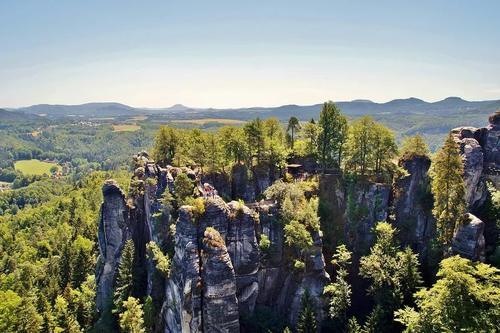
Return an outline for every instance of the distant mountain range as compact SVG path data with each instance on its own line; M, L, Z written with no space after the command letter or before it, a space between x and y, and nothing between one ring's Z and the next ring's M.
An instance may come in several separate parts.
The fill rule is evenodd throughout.
M117 103L88 103L79 105L56 105L42 104L8 110L50 117L66 117L70 116L91 117L108 117L142 115L165 116L176 119L185 118L189 119L207 117L227 118L245 120L257 117L276 117L284 121L293 115L303 120L318 117L322 104L308 105L286 105L275 107L257 107L222 109L210 108L193 108L179 104L164 108L139 108ZM346 116L355 117L366 114L375 116L398 115L420 115L449 116L463 114L487 115L500 108L500 100L474 101L467 101L458 97L449 97L437 102L427 102L416 98L398 99L383 103L378 103L366 100L341 101L336 103Z
M35 120L40 119L40 117L34 114L24 113L26 112L13 111L9 111L4 109L0 109L0 121L18 121Z

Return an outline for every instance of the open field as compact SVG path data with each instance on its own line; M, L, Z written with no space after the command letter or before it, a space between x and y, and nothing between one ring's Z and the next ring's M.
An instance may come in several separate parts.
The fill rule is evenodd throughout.
M42 161L34 159L29 160L22 160L16 161L14 165L15 169L27 175L41 175L45 174L50 175L50 170L53 166L57 166L60 168L57 164L49 162Z
M232 119L216 118L203 118L199 119L189 119L177 120L173 120L172 123L180 123L189 124L204 125L208 123L219 123L225 125L240 125L246 123L245 121Z
M117 125L113 125L113 132L133 132L139 130L141 127L135 124L119 124Z

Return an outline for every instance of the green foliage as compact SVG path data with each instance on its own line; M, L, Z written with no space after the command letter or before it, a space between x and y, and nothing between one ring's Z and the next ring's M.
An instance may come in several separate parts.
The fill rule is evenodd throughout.
M15 215L7 214L0 216L0 278L0 291L14 293L21 298L22 306L17 315L28 325L38 325L38 317L43 331L54 331L56 326L73 328L78 327L89 329L95 320L95 287L94 276L97 247L97 232L96 223L102 198L102 185L105 179L113 177L125 185L130 177L127 173L112 173L97 172L81 179L75 184L70 183L70 179L60 179L62 186L66 188L63 194L42 198L45 204L31 207L26 206ZM56 316L69 319L67 323L57 324ZM16 326L21 328L23 324L17 322ZM68 304L65 310L64 300Z
M292 116L288 121L287 132L290 133L290 144L292 151L294 148L294 144L296 136L296 135L299 131L301 128L299 121L297 118Z
M153 301L150 295L145 299L143 308L144 314L143 319L144 317L144 322L145 330L147 333L151 333L154 331L155 319L155 311Z
M394 168L393 160L397 153L397 147L393 132L383 125L376 122L369 116L365 116L354 121L351 125L347 142L347 153L346 170L356 175L360 175L364 176L372 173L378 176L384 176Z
M404 159L410 159L417 156L429 156L430 153L428 145L420 134L417 134L413 136L405 137L402 142L402 147L400 152L400 156Z
M148 253L148 257L154 261L156 268L164 277L169 278L170 274L171 261L169 257L163 253L159 247L154 241L150 241L146 246Z
M304 198L304 192L298 184L294 183L286 183L280 180L278 180L268 187L264 193L267 199L271 199L277 201L278 205L283 205L284 201L288 198L294 206L301 205Z
M347 332L350 333L365 333L361 326L355 317L351 317L348 321L347 328Z
M431 168L432 184L432 192L434 196L434 206L433 213L437 221L437 229L439 239L444 246L449 246L455 229L459 224L464 222L464 215L466 207L465 198L465 188L463 178L463 166L458 145L450 133L443 146L435 155L433 159Z
M417 255L412 253L409 248L404 251L399 251L395 239L396 230L389 224L385 222L380 222L375 226L376 242L372 247L369 255L361 258L360 263L360 275L371 280L371 284L368 290L369 294L373 296L376 306L371 319L376 327L381 327L387 330L391 327L392 321L393 311L399 307L404 303L408 304L411 300L411 295L421 283L421 278L418 269L419 264Z
M128 297L123 303L124 312L119 314L119 324L121 332L128 333L145 333L144 322L144 313L141 305L138 300L133 297Z
M251 152L251 156L256 157L258 165L262 161L264 157L265 141L265 133L264 122L260 118L256 118L256 119L248 123L244 126L244 130L249 147Z
M191 213L193 218L195 222L199 222L199 221L205 212L205 201L203 198L199 197L200 198L194 198L190 197L185 200L185 204L190 205L191 207Z
M347 280L348 273L347 269L351 262L351 252L347 249L345 245L339 245L336 250L336 252L333 256L332 263L336 269L335 280L324 288L324 294L329 295L329 316L340 320L342 326L346 326L347 315L347 311L351 304L351 293L352 295L351 287Z
M271 244L271 243L267 235L263 234L262 234L260 238L259 245L260 250L265 253L266 253L269 251Z
M285 242L288 246L295 247L301 250L307 249L308 247L312 246L313 241L311 236L305 225L296 220L292 220L292 221L284 226L284 232Z
M176 177L174 181L175 195L179 206L183 205L188 197L190 197L193 195L194 185L191 179L184 173L179 173Z
M163 165L171 164L176 154L178 148L180 144L180 137L177 130L167 126L161 126L156 135L153 152L153 156L155 160Z
M228 127L222 127L219 132L219 139L221 143L222 147L223 155L227 162L236 162L240 163L248 160L249 156L249 148L246 139L244 130L242 128L232 127L226 126Z
M305 270L305 266L306 267L304 262L300 260L294 260L293 268L298 271L300 272Z
M303 125L302 130L302 136L306 142L305 155L314 156L316 155L318 146L318 139L321 132L321 128L314 121L314 119L310 119L312 120Z
M320 130L318 137L318 152L320 161L324 169L326 168L335 167L340 168L344 151L344 147L347 137L347 119L341 112L333 102L329 101L324 103L323 108L320 114L319 123Z
M317 333L317 323L315 309L314 299L312 298L308 289L305 289L302 295L301 300L301 310L298 316L297 329L297 333Z
M482 263L474 263L467 259L454 256L443 260L437 275L439 279L430 289L424 289L415 293L417 309L406 307L396 312L396 320L406 325L406 332L493 332L498 329L500 321L500 273L498 269Z
M114 297L115 312L119 313L123 312L123 304L125 300L131 296L133 285L134 278L133 273L135 250L133 241L130 239L126 241L122 251L121 259L119 264L118 271L116 278Z
M35 305L36 299L32 296L22 297L11 290L4 291L0 290L0 331L5 333L24 332L39 332L42 325L43 319L41 315L37 311Z

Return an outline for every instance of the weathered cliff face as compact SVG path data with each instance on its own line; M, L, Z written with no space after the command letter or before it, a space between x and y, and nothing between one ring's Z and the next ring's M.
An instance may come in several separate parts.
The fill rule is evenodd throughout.
M485 181L487 179L491 180L493 184L497 187L499 186L500 164L500 111L497 111L495 114L489 117L489 125L483 128L465 127L455 128L451 132L455 140L460 146L462 157L464 161L464 178L466 189L466 199L471 211L477 211L483 205L487 195Z
M484 262L485 248L485 241L483 233L484 231L484 222L475 216L469 213L467 216L467 223L458 227L454 235L452 242L452 249L453 253L458 254L463 257L476 261L480 260Z
M345 183L341 174L321 174L319 180L319 193L320 205L319 210L321 226L325 236L325 254L331 257L335 250L335 244L342 242L345 236L345 232L347 223L347 213L346 209L347 205L347 201Z
M231 201L228 205L230 209L230 220L226 237L227 247L234 269L236 277L237 293L240 315L243 316L254 311L259 288L258 283L258 271L260 264L260 253L256 235L256 228L259 223L259 219L258 215L247 207L235 201Z
M386 184L362 181L349 185L347 192L347 205L346 209L347 213L346 240L351 246L354 253L361 254L366 254L373 242L374 238L373 229L377 222L386 220L388 216L389 201L391 190L391 185Z
M430 186L430 178L428 173L431 163L430 159L425 156L416 156L400 161L400 164L409 174L396 180L393 187L393 201L395 224L399 231L399 236L403 245L409 245L421 255L421 259L425 255L427 247L435 232L435 220L432 214L433 201Z
M488 196L488 190L486 185L486 181L490 181L497 189L500 188L500 111L497 111L495 114L489 117L489 125L483 128L465 127L456 128L451 132L455 140L460 146L462 156L464 165L464 179L466 191L466 198L468 206L468 210L472 213L486 218L483 222L473 215L470 216L473 222L459 228L455 234L453 241L455 252L467 257L475 260L484 259L484 250L486 245L493 249L497 241L496 236L488 237L489 245L484 242L483 231L485 228L489 230L496 230L496 222L483 213L484 204ZM464 238L468 239L469 244L465 245ZM475 245L469 243L474 239ZM492 235L498 234L493 231Z
M101 217L99 223L99 230L98 237L100 254L96 271L96 283L97 287L96 298L96 304L99 312L103 313L111 310L113 291L113 285L115 277L115 273L119 264L122 249L125 242L130 236L128 225L128 217L124 194L117 183L113 180L107 180L102 189L104 200L101 207Z
M251 202L255 200L255 190L254 185L249 176L249 171L245 164L237 164L234 165L231 171L231 181L232 197L234 199L241 199L247 202Z
M452 129L452 134L455 140L460 146L464 167L464 180L466 192L466 199L469 209L474 210L482 206L486 197L486 188L483 176L483 149L479 143L484 135L484 129L479 129L471 127L464 127L460 128Z
M166 288L165 299L162 307L161 314L164 325L163 332L198 332L202 331L202 288L200 270L200 253L198 245L198 229L193 220L191 214L191 208L188 206L184 206L179 209L179 217L176 224L174 256L172 261L171 276L166 282Z
M202 244L202 272L201 276L203 287L203 324L204 332L239 332L239 313L235 275L232 263L223 239L217 230L209 227L205 229Z
M498 111L489 117L489 125L485 129L485 133L482 139L481 145L482 145L484 153L484 170L483 172L486 178L491 180L498 190L500 187L500 111Z

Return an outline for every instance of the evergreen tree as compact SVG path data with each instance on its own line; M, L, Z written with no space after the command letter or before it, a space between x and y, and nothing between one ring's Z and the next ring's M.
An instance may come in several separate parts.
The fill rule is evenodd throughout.
M63 289L70 283L72 275L73 270L72 259L71 248L69 244L65 244L62 251L59 262L59 273L60 271L59 282L60 288Z
M299 314L297 325L297 333L317 333L317 325L316 316L314 308L314 301L310 294L309 290L305 289L302 295L301 300L301 304L302 308Z
M400 154L403 159L410 159L415 156L429 156L429 150L428 146L423 138L420 134L416 134L416 135L404 138Z
M306 153L311 156L313 156L317 153L318 139L320 132L320 128L314 121L314 119L311 119L311 121L304 124L304 126L302 130L302 135L303 137L306 141Z
M296 117L292 116L289 120L288 122L287 131L288 132L290 133L290 140L291 148L293 151L294 147L295 135L297 134L301 127L299 121Z
M145 331L143 318L144 314L142 307L138 300L132 297L128 297L123 303L124 312L119 314L119 325L122 333L144 333Z
M122 312L123 306L123 302L131 295L133 284L133 267L135 251L133 240L129 239L125 243L124 247L122 251L121 261L120 262L116 279L116 285L114 293L114 304L117 312Z
M54 332L80 333L81 329L79 324L75 317L71 312L68 306L67 300L63 296L58 296L55 301L54 308L54 313L56 326Z
M437 228L439 240L446 248L450 245L455 229L459 224L464 222L464 216L466 207L465 198L465 188L463 178L463 166L458 145L454 140L450 132L443 146L434 156L431 169L432 183L432 192L434 196L434 206L433 213L437 221Z
M264 122L260 118L256 118L256 119L248 123L244 127L244 129L247 141L247 144L251 151L253 156L257 157L257 162L259 165L262 161L264 156L265 140L265 133Z
M177 130L173 128L166 126L161 126L156 137L153 152L153 156L157 162L163 165L171 164L176 154L179 147L181 141Z
M329 101L324 103L323 108L320 114L319 124L320 130L318 141L318 150L320 161L324 169L331 167L340 167L341 165L344 147L347 137L347 118L344 116L333 102Z
M367 175L371 172L379 176L384 174L392 168L392 159L396 156L397 150L397 146L392 131L386 127L376 122L369 116L364 116L353 122L350 128L347 145L348 152L348 156L346 165L346 169L355 174L362 175Z
M193 194L194 185L191 179L184 173L181 173L176 176L174 183L175 195L177 200L178 206L182 206L187 198L192 196Z
M347 311L351 304L351 293L352 295L351 287L347 280L348 273L347 269L351 262L351 253L344 244L337 247L336 252L333 257L332 263L336 270L336 274L334 282L325 287L324 293L330 297L329 308L329 315L331 318L335 318L339 320L342 327L345 327L347 323Z
M417 309L406 307L396 312L396 320L402 323L407 327L405 332L497 332L499 327L500 319L500 270L491 266L479 262L474 263L467 259L456 256L442 260L437 276L439 280L429 289L423 289L415 293Z
M421 282L421 278L418 269L419 264L417 255L413 254L410 249L403 251L399 251L395 239L396 230L388 222L379 222L375 228L376 241L370 250L370 254L361 258L360 263L360 275L371 280L371 284L368 290L369 294L373 296L376 306L371 315L369 327L372 327L371 331L390 330L393 323L393 311L400 307L405 301L405 296L414 292Z
M151 296L148 296L145 300L143 308L144 314L144 324L146 332L150 333L154 331L155 315L155 311L153 302Z
M221 128L218 134L218 136L221 142L224 156L227 163L232 162L236 163L236 162L240 163L246 161L248 158L249 150L246 139L244 129L230 126L226 126Z

